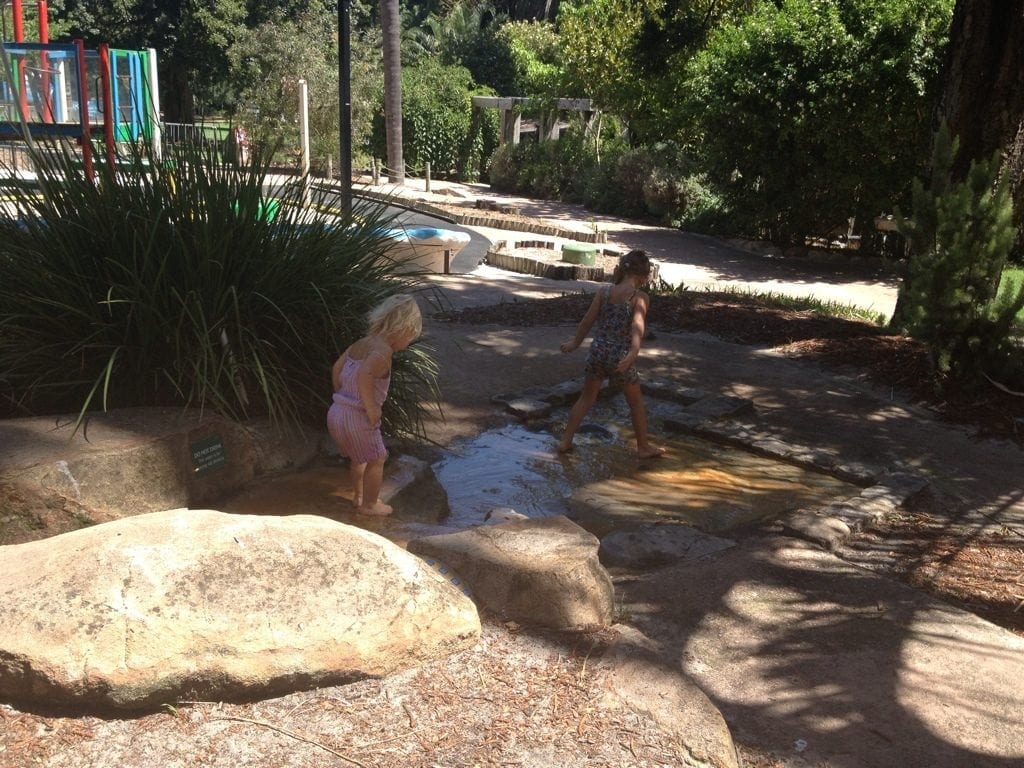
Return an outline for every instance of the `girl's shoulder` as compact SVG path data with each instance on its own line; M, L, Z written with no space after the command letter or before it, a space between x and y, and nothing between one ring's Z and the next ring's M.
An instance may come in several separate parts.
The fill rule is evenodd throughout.
M390 361L393 350L387 342L375 336L368 336L362 338L355 342L347 349L345 353L350 359L359 360L364 360L370 357L382 357Z
M367 337L363 337L350 345L345 351L343 356L349 359L358 360L364 358L368 350L368 344L369 340Z
M629 300L630 305L635 308L640 307L646 310L650 303L650 296L645 292L639 289L636 289L631 296Z

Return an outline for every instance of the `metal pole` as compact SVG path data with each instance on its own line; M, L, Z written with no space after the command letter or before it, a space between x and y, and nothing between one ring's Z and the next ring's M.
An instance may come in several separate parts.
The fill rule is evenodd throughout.
M308 177L310 170L310 157L309 134L308 111L308 86L306 80L298 79L299 95L299 106L300 144L300 168L303 178Z
M352 169L351 146L351 98L350 65L351 54L350 43L350 0L338 0L339 85L339 132L340 166L339 170L342 194L342 207L345 214L350 214L352 209Z
M152 153L153 160L158 163L162 161L162 124L158 80L157 51L152 48L148 48L146 57L147 69L146 75L148 86L143 92L149 97L149 103L146 111L150 122Z
M84 41L80 39L74 39L74 43L76 50L76 58L78 69L79 116L81 128L80 144L82 148L84 169L86 177L90 182L94 182L94 171L92 159L91 131L88 104L89 97L88 86L88 75L85 54Z
M113 107L113 98L111 84L111 70L109 50L108 44L104 43L99 46L101 93L103 108L104 139L108 166L112 177L116 175L115 126L116 117Z
M303 193L303 202L308 206L310 202L310 155L308 109L308 86L306 80L298 79L299 91L299 110L301 157L300 165Z

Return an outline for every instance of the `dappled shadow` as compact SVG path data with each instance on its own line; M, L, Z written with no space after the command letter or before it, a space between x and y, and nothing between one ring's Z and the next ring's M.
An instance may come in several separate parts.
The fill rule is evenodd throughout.
M781 539L755 539L717 561L618 579L626 619L660 642L664 655L696 678L727 716L738 739L790 753L800 739L808 744L801 756L828 759L834 766L1012 766L1020 763L1020 724L1009 719L1023 707L1012 681L1022 679L1021 654L990 628L914 591L846 565L815 550ZM834 451L846 460L884 468L907 467L930 476L953 501L945 512L959 524L1022 526L1024 515L1019 479L1020 454L1007 445L975 439L967 432L939 423L926 410L852 379L837 377L812 364L782 358L768 350L724 343L706 334L659 333L643 347L642 372L713 392L751 398L758 413L753 425L793 443ZM489 398L496 393L560 383L582 372L582 355L563 356L556 347L569 331L563 327L521 328L443 324L428 318L426 331L438 353L446 420L430 423L430 437L448 445L454 421L475 435L488 420L507 420ZM484 295L472 278L437 278L454 304L478 303ZM487 301L515 300L527 284L550 294L564 287L534 278L518 284L514 277L508 289L487 285ZM972 741L981 732L1002 742L1005 758ZM45 454L64 438L46 433L37 449Z
M739 741L834 766L1009 766L1018 764L1024 752L1018 717L1024 696L1014 682L1024 671L1021 654L1024 644L998 629L902 585L852 567L808 545L777 538L754 538L724 555L700 563L618 578L617 587L627 620L659 643L663 654L679 663L719 706Z

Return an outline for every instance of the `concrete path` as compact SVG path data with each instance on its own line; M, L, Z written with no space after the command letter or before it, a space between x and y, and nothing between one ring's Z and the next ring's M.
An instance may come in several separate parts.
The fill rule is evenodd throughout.
M843 255L827 263L810 259L789 259L758 254L715 238L637 222L593 214L581 206L553 201L538 201L494 192L486 185L470 185L433 181L429 193L424 191L424 181L413 179L402 185L385 184L365 187L377 193L390 195L412 206L419 202L452 204L482 198L516 206L526 215L576 231L592 231L595 227L607 234L607 247L624 252L631 249L644 249L661 263L661 273L666 282L694 289L726 288L775 293L797 297L813 296L817 299L855 305L889 317L895 305L898 283L890 266L876 260L855 259L853 264ZM490 244L498 241L531 239L565 242L563 238L540 236L485 227L457 227L470 232L474 239L455 260L452 271L458 273L475 272ZM408 224L439 223L436 218L413 212L402 215Z
M755 538L704 563L664 569L615 583L627 621L659 643L662 654L695 680L721 711L738 743L758 745L788 767L873 768L1009 768L1024 765L1024 691L1024 639L899 583L870 574L808 544L778 537Z

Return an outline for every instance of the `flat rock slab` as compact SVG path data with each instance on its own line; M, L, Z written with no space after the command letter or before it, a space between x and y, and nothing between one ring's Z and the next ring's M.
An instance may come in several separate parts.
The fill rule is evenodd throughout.
M624 703L635 711L652 718L663 729L674 736L686 748L682 768L737 768L741 765L732 736L722 714L698 686L680 670L678 661L659 658L648 638L631 627L617 624L615 641L598 663L606 673L604 684L607 695Z
M593 536L561 515L537 519L526 519L479 527L454 533L420 538L409 542L409 551L422 556L435 558L447 564L463 578L476 599L485 607L503 617L538 626L571 630L605 626L611 624L614 602L612 581L597 557L599 541Z
M307 514L284 517L232 515L214 511L181 509L137 516L36 542L0 548L0 697L10 700L121 709L146 708L183 698L229 700L280 693L386 674L472 645L481 630L474 603L423 562L378 535Z
M611 533L601 538L600 556L603 563L610 566L647 568L682 562L693 562L716 554L733 546L733 541L707 534L689 525L669 523L640 526Z
M668 567L616 585L623 611L667 656L681 660L682 667L720 709L738 741L753 743L786 758L785 764L861 768L903 766L1007 768L1024 764L1024 645L1024 638L904 585L849 564L811 544L781 537L755 538L702 563Z

